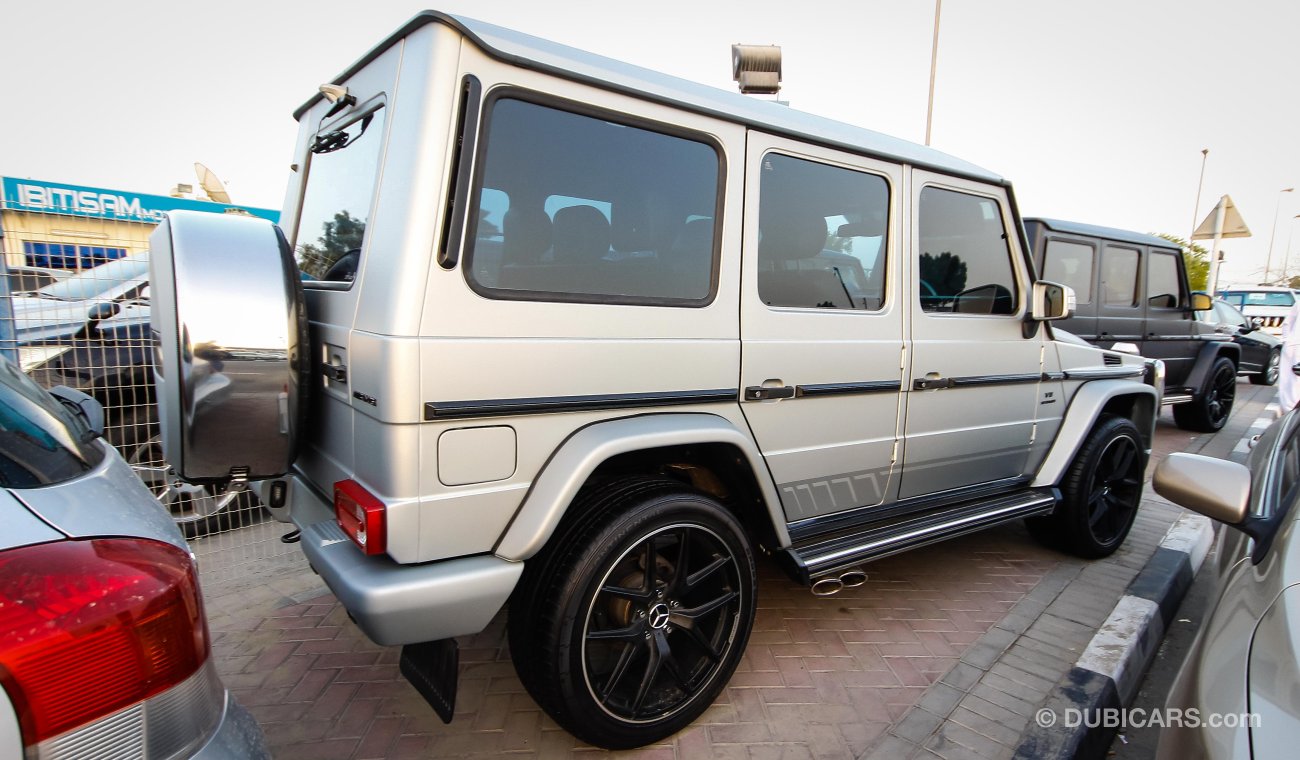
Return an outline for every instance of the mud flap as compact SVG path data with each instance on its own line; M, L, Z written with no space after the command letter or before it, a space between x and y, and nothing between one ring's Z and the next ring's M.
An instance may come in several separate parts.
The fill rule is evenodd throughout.
M458 663L459 657L458 644L454 638L402 646L400 660L400 672L429 704L444 723L450 723L453 717L458 683Z

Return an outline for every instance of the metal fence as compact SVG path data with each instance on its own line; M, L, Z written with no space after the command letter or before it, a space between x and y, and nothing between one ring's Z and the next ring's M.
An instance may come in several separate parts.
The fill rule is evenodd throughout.
M139 252L139 241L115 240L103 232L94 246L70 244L27 244L17 251L7 244L8 309L0 309L0 351L44 387L67 386L91 395L103 404L106 414L105 438L120 452L181 527L207 576L210 571L233 577L255 562L298 554L297 547L278 540L292 527L274 522L252 493L232 494L179 481L163 459L154 391L147 252Z

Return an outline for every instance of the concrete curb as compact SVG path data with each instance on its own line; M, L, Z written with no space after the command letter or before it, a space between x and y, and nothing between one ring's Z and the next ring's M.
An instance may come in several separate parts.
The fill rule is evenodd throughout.
M1169 529L1159 547L1133 581L1074 666L1048 696L1013 755L1018 760L1041 760L1051 758L1105 758L1118 726L1107 726L1103 711L1130 705L1176 611L1210 549L1214 529L1209 518L1189 513L1180 517Z

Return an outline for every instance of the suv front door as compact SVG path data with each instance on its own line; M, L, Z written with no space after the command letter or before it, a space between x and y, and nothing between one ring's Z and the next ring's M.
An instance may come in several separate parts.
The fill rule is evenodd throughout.
M905 439L900 498L921 496L975 485L1019 480L1027 471L1042 375L1042 329L1026 339L1022 327L1028 306L1023 297L1029 277L1019 238L1006 233L1015 228L1004 189L915 170L912 174L912 255L907 257L912 272L910 294L911 350L908 364Z

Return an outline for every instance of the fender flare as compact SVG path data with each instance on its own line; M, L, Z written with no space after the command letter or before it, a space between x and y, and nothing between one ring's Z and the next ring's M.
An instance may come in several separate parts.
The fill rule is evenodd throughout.
M1212 341L1203 346L1198 353L1192 370L1187 377L1184 383L1186 387L1195 389L1195 393L1199 396L1204 388L1209 373L1216 359L1222 355L1227 355L1239 368L1240 364L1240 345L1227 341Z
M1148 398L1149 402L1139 409L1139 418L1133 419L1142 435L1148 453L1154 433L1155 420L1159 410L1159 397L1154 388L1127 380L1114 379L1087 382L1075 393L1050 450L1032 483L1034 487L1057 486L1106 404L1117 398L1135 396Z
M536 478L510 524L494 550L495 555L510 561L524 561L537 553L550 538L573 499L592 473L604 462L613 456L643 450L691 444L731 444L743 453L758 485L779 543L788 547L790 540L779 498L764 461L753 440L725 418L710 414L688 413L645 415L592 424L575 432L557 449Z

